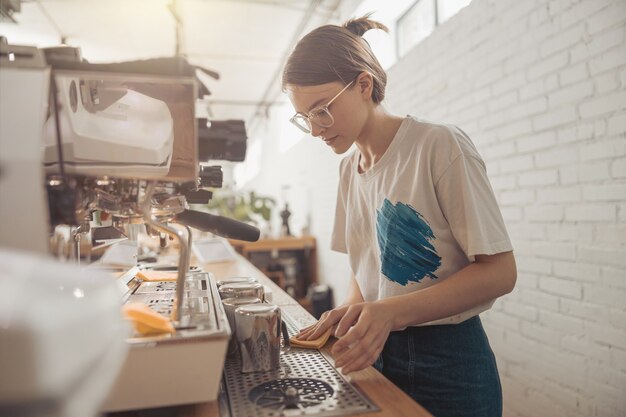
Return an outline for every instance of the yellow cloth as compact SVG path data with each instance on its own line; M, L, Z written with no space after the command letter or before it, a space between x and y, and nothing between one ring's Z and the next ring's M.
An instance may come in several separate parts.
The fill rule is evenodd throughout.
M316 339L312 340L301 340L296 338L296 336L291 336L290 341L292 347L296 347L314 349L320 349L325 345L329 338L332 331L332 327Z
M138 334L145 335L153 335L167 333L173 333L175 330L170 320L166 317L159 314L143 303L130 303L122 306L122 312L125 318L131 321Z
M137 272L136 277L144 281L150 282L157 281L165 281L174 282L177 280L178 274L177 272L163 271L145 270Z

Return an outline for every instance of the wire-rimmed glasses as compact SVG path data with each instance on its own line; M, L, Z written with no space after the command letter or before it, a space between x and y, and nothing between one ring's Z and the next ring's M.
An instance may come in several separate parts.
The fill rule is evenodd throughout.
M313 123L321 127L326 128L332 126L334 123L334 119L329 110L329 106L347 89L354 83L354 80L349 83L326 104L315 108L306 114L298 112L288 120L305 133L311 133Z

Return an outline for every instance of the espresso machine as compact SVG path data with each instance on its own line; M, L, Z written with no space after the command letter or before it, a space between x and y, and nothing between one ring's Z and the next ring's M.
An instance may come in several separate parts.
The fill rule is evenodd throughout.
M44 51L35 48L2 45L0 52L2 76L2 128L0 164L0 213L3 219L12 219L3 226L0 245L81 262L81 243L88 238L93 247L98 244L97 236L132 236L137 228L161 237L162 245L172 239L177 248L176 281L146 282L138 278L138 271L150 264L138 265L111 275L119 289L121 304L139 302L170 318L176 332L149 336L130 333L126 339L128 353L101 411L116 411L212 401L217 397L230 330L213 277L198 267L190 268L191 227L223 236L252 241L259 238L259 229L233 220L189 209L189 203L207 203L212 194L205 187L221 187L221 167L205 165L213 157L240 161L245 155L245 128L240 121L210 122L196 119L194 107L199 90L205 89L194 76L197 70L180 57L111 64L90 64L81 59L79 51L73 48L60 48ZM104 217L109 221L101 229L93 219ZM85 275L99 268L83 268ZM64 236L58 230L70 230Z

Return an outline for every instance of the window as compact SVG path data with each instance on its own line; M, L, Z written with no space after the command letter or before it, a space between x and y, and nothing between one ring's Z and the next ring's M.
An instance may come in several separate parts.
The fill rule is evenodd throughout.
M437 0L437 24L442 24L458 12L465 7L470 4L471 0Z
M398 55L397 50L397 45L396 24L399 16L403 15L415 2L415 0L362 0L358 7L343 18L363 16L368 13L373 13L372 18L377 21L381 22L389 28L389 34L379 30L372 30L365 33L363 37L366 39L384 69L390 68L397 60Z
M399 19L397 27L398 33L398 52L399 56L405 55L408 50L432 33L436 25L435 0L419 0Z
M471 0L417 0L397 22L397 46L398 56L402 57L413 47L432 33L436 27L446 21L471 2Z

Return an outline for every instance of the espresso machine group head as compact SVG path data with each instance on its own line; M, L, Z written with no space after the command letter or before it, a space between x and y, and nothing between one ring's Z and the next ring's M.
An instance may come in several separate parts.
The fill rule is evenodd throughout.
M179 242L180 256L178 268L177 303L172 319L178 322L182 300L185 275L188 270L191 245L191 227L225 237L251 241L259 240L259 230L255 227L227 218L189 209L188 203L208 203L212 193L205 188L220 188L223 178L221 167L205 165L209 161L221 159L242 161L245 157L246 132L242 120L210 121L195 119L195 105L199 84L196 80L195 70L180 57L119 64L90 64L65 60L52 60L51 115L44 126L45 162L52 225L58 217L67 223L74 214L74 227L88 224L91 213L101 211L114 215L119 226L143 221L149 228L171 236ZM179 223L187 227L187 237L179 229L171 227L170 223Z

